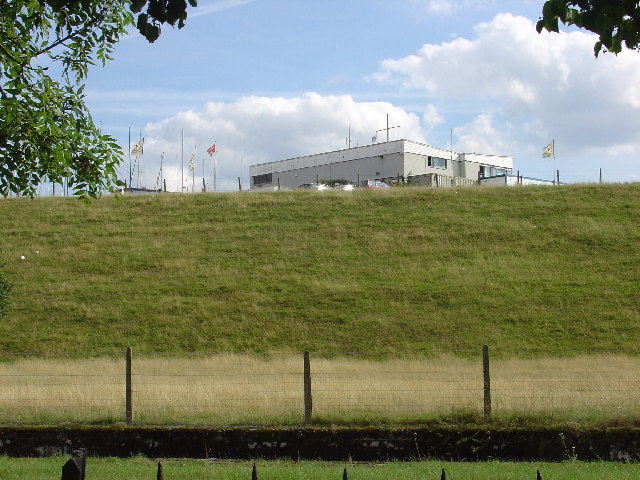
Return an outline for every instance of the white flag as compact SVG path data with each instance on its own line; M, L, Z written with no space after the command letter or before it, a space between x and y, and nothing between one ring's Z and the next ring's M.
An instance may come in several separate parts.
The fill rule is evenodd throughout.
M554 156L554 141L552 141L552 142L545 147L544 146L543 153L543 158L552 157Z
M195 151L196 150L192 151L189 162L188 167L189 170L194 170L195 166L195 158L196 154Z

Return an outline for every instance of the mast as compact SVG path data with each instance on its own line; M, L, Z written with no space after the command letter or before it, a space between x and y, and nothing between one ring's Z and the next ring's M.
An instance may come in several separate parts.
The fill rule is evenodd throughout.
M141 134L141 130L140 129L139 136L139 141L138 145L140 145L140 150L139 157L137 163L137 187L140 188L141 176L141 165L143 158L144 151L143 146L143 142Z
M128 149L129 169L129 188L133 187L132 186L132 173L131 152L131 129L129 126L128 133Z
M182 137L181 144L181 187L180 192L183 193L184 191L184 130L182 127L181 132L181 139Z
M453 136L452 129L451 127L450 134L450 161L452 164L453 156L453 146L452 148L453 142Z
M386 128L376 130L375 134L376 138L378 133L386 130L386 141L388 142L390 141L389 132L392 129L398 128L402 127L400 125L391 127L389 125L389 114L387 114L386 119Z

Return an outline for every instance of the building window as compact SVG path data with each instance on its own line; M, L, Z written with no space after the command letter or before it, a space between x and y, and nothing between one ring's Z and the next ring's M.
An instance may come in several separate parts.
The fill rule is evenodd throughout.
M485 165L480 165L480 176L484 178L487 177L491 177L505 175L509 175L512 171L509 169L501 168L493 166Z
M272 175L270 172L269 174L265 174L261 175L253 176L253 185L256 186L273 183L272 182Z
M429 166L437 168L447 168L447 159L436 157L429 157Z

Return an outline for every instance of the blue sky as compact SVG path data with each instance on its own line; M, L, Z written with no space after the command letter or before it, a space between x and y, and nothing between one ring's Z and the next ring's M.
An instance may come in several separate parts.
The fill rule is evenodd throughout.
M154 188L163 161L163 175L170 190L179 190L182 179L182 134L184 130L185 185L190 191L192 175L185 166L194 151L196 191L204 178L212 191L214 167L217 190L237 189L237 176L248 187L248 165L344 148L350 130L352 146L369 144L375 131L384 127L388 113L393 127L390 139L405 138L448 149L452 138L455 151L512 155L515 169L527 176L550 179L555 164L565 181L594 181L601 167L606 181L640 181L640 52L593 57L594 35L574 30L556 34L534 32L543 1L453 0L200 0L198 8L191 9L184 29L164 28L160 40L150 45L135 31L119 43L112 62L92 70L87 83L87 100L95 120L128 150L128 132L146 139L140 174L133 183ZM542 159L542 148L555 138L557 160ZM204 152L214 141L218 147L215 161ZM128 176L129 164L122 166L123 177Z

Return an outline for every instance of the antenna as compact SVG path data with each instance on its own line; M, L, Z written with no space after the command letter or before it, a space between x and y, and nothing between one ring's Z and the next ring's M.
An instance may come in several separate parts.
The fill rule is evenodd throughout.
M387 142L389 142L389 130L396 128L400 128L400 125L392 127L389 127L389 114L387 114L386 125L387 125L386 128L382 129L376 130L376 137L378 132L381 132L386 130L386 134Z

